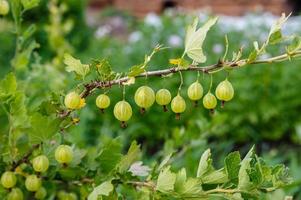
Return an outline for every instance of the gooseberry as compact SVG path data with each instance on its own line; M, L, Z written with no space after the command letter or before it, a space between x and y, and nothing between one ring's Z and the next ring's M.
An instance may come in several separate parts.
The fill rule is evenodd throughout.
M5 0L0 0L0 15L4 15L3 16L8 14L10 9L9 3Z
M80 95L75 92L72 92L68 93L65 97L64 101L65 105L68 109L76 109L80 106L81 102L81 98Z
M121 121L121 126L124 127L126 126L126 124L125 122L129 120L131 118L132 114L132 109L130 104L124 100L120 101L114 106L114 114L115 118Z
M234 90L232 85L227 79L219 83L216 89L215 93L217 98L222 101L222 106L223 108L224 104L226 101L230 101L234 96Z
M141 106L141 113L144 113L146 108L148 108L152 106L155 101L155 94L152 88L151 88L147 86L142 86L137 89L137 90L134 97L135 102L140 108Z
M177 96L172 99L171 104L171 108L174 113L176 113L176 119L180 119L180 114L184 112L186 108L186 104L184 98L180 96L180 94L177 95Z
M39 190L41 186L41 179L35 175L31 175L27 176L27 177L25 181L25 186L28 191L34 192Z
M3 173L1 177L1 183L4 188L10 188L14 187L17 181L17 179L14 173L10 171L7 171Z
M57 161L58 162L63 164L67 164L71 162L73 158L73 152L71 147L67 145L61 145L57 147L55 151L55 158Z
M49 162L48 158L44 155L40 155L40 156L35 157L32 162L33 169L37 172L43 172L47 171L47 170L49 166Z
M110 104L110 98L105 94L100 94L96 99L96 104L99 109L100 107L101 112L104 112L104 109L108 108Z
M45 199L46 195L47 197L47 192L45 188L44 187L40 187L35 193L35 198L38 199Z
M187 91L187 94L189 98L190 99L195 102L195 105L197 105L197 101L201 99L203 95L203 88L201 84L197 81L193 83L189 86L189 87Z
M13 188L10 192L7 197L7 200L23 200L23 192L18 188Z
M162 107L163 105L163 109L166 113L167 109L167 105L170 103L171 99L171 92L170 94L169 90L165 89L159 89L161 90L157 91L156 96L156 100L157 104L161 105Z
M216 108L217 102L216 97L210 92L209 92L204 96L203 100L203 104L206 109L208 109L213 113L214 111L215 106Z

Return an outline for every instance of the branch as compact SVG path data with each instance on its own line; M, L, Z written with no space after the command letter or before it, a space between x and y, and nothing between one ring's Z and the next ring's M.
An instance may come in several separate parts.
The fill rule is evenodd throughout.
M28 161L28 159L32 154L35 149L39 148L40 144L37 144L33 145L29 151L21 158L17 161L13 163L11 168L14 169L20 165L21 164Z
M285 61L295 57L301 57L301 51L297 51L288 55L287 53L277 56L265 59L256 60L252 62L248 62L248 59L243 59L233 62L218 62L218 63L206 66L199 66L191 65L187 68L183 68L173 67L166 69L162 70L150 71L142 73L134 77L137 78L146 77L157 76L161 77L179 72L194 71L198 71L203 73L210 74L215 73L225 68L229 68L233 69L235 68L239 68L246 65L267 64ZM130 80L131 77L126 76L121 78L109 81L94 81L85 85L85 88L81 94L81 98L85 98L92 94L92 92L96 89L108 88L114 85L121 85ZM70 115L71 110L64 110L59 113L59 117L64 118Z

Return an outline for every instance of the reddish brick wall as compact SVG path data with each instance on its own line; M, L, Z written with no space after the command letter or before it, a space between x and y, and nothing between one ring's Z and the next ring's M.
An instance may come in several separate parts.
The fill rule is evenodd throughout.
M112 5L119 9L131 12L132 13L137 16L143 16L149 12L153 12L160 13L164 9L164 5L166 5L166 2L171 2L177 8L184 10L192 10L205 8L210 10L215 13L221 14L234 15L241 15L248 11L254 11L260 9L268 11L278 15L284 12L290 12L292 9L290 5L287 0L91 0L93 6L103 7L106 5Z

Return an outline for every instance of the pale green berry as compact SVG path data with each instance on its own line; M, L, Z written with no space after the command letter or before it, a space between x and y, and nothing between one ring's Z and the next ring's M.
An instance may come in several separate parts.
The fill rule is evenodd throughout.
M101 109L102 110L103 110L109 107L110 103L110 98L105 94L100 94L96 99L96 103L97 107Z
M46 195L47 197L47 192L45 188L44 187L40 187L39 190L38 189L35 193L35 198L37 199L41 199L39 200L44 199L45 199Z
M216 89L215 93L217 98L222 101L230 101L234 96L234 90L232 85L227 79L219 83Z
M141 110L144 111L144 109L151 107L155 101L155 94L152 88L151 88L147 86L140 86L135 93L134 99L136 104L143 109Z
M213 111L214 108L216 107L217 103L216 97L210 92L209 92L204 96L203 100L203 104L206 109L209 109Z
M75 92L72 92L68 93L65 97L64 101L65 105L68 109L76 109L80 106L81 100L81 99L80 95Z
M197 101L201 99L203 95L203 88L201 84L197 81L193 83L189 86L189 87L187 91L187 94L189 98L190 99L194 101Z
M176 118L179 119L180 117L180 113L183 113L184 112L186 108L186 104L184 98L180 96L180 94L177 95L177 96L172 99L171 104L171 108L174 113L176 113Z
M116 119L122 122L122 126L126 126L125 125L124 123L130 119L132 115L132 109L130 104L124 100L120 101L114 106L114 115Z
M28 191L34 192L39 190L41 186L41 179L35 175L29 175L28 177L27 175L25 182L25 186Z
M47 170L49 166L49 162L48 158L44 155L40 155L40 156L35 157L32 162L33 169L37 172L43 172L47 171Z
M167 105L170 103L171 99L171 92L170 94L169 90L165 89L160 89L156 94L156 101L159 105L163 106L163 110L166 111L167 111Z
M3 15L4 16L8 14L10 9L9 3L5 0L0 0L0 15Z
M3 173L1 177L1 183L4 188L10 188L14 187L17 181L17 179L14 173L15 172L7 171Z
M23 192L18 188L12 188L11 192L7 195L7 200L22 200L24 199L23 194Z
M55 151L55 158L57 161L58 162L62 164L66 164L70 163L73 159L73 152L71 147L67 145L61 145L57 147Z

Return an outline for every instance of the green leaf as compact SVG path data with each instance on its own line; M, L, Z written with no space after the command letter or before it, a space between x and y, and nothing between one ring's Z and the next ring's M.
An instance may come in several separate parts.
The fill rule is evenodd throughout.
M87 74L89 73L90 69L89 65L85 64L82 64L80 60L76 59L69 54L65 54L64 57L64 62L66 66L66 71L69 72L75 72L76 74L84 79Z
M28 133L29 134L29 138L32 144L33 143L40 143L50 139L59 131L59 126L61 121L55 117L49 116L44 116L38 113L36 113L30 118L31 126L31 127Z
M178 172L176 176L176 179L174 187L174 190L177 192L181 192L183 189L183 187L185 183L187 178L186 174L186 170L187 169L183 168L179 171Z
M139 145L138 146L136 141L133 141L126 155L122 157L122 158L118 166L119 168L119 172L122 173L126 172L133 163L138 159L139 159L140 150L140 146Z
M5 97L7 97L15 93L17 88L17 83L15 75L12 73L10 73L6 75L5 78L0 81L0 98Z
M100 164L99 168L104 174L108 174L109 173L116 168L117 165L120 161L122 157L122 156L121 152L122 148L120 141L118 139L114 139L114 140L109 141L104 147L97 158L96 159Z
M300 49L301 49L301 37L299 36L295 36L293 40L292 39L292 43L287 47L287 51L290 53L292 53Z
M39 5L40 0L21 0L21 2L24 8L24 10L29 10Z
M250 179L250 178L247 171L250 169L250 163L252 159L251 158L254 154L254 146L253 146L244 158L241 163L241 166L239 172L238 189L243 189L241 190L248 189L252 186Z
M282 41L282 35L281 31L283 24L287 21L290 16L291 15L286 16L285 13L282 13L282 15L272 26L270 30L270 31L267 42L269 44L276 44Z
M12 129L19 128L23 128L27 127L29 122L28 120L27 111L25 103L25 97L24 93L20 92L17 92L14 97L14 98L10 104L10 108L9 111L10 115L11 127Z
M112 181L108 181L104 182L98 186L94 188L92 192L89 194L88 199L89 200L98 200L98 197L101 196L109 196L109 194L113 191L114 187L112 183L110 182Z
M198 169L197 172L197 177L201 177L202 176L210 170L212 169L212 165L210 164L212 164L211 153L210 149L207 149L202 155L200 160L199 163Z
M228 177L229 180L234 183L237 184L239 171L240 167L240 164L241 160L240 155L238 151L234 152L233 152L228 155L227 156L225 159L225 167Z
M93 60L92 63L91 67L94 68L96 68L97 71L101 81L113 80L116 74L117 73L113 72L110 64L108 60L107 59L103 59L101 60Z
M173 65L177 65L178 67L178 68L182 69L186 69L189 68L189 67L191 63L187 60L183 58L178 58L176 59L171 59L170 58L169 63Z
M40 45L35 41L33 41L29 43L29 44L26 48L22 49L22 51L15 56L12 61L12 65L17 69L19 70L23 70L27 68L30 61L30 60L32 53L35 49L40 47Z
M188 27L186 32L185 45L185 49L184 54L186 54L194 61L198 63L203 63L206 61L206 57L203 53L203 48L202 50L203 43L210 28L216 23L218 18L216 17L209 19L201 28L197 29L196 30L198 21L196 18L193 23L193 24Z
M159 171L163 169L168 163L170 160L172 156L172 153L171 153L167 155L161 162L158 168Z
M166 193L170 192L174 190L174 186L176 179L176 174L171 172L170 170L170 166L164 168L159 174L157 182L156 189L157 190L161 192Z
M228 182L228 177L226 172L225 169L221 168L223 169L217 170L212 170L201 176L202 183L207 184L219 184Z
M130 68L128 75L130 77L134 77L144 72L145 72L144 64L138 64L140 65L135 65Z

